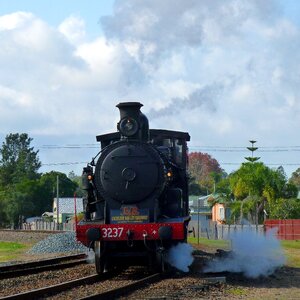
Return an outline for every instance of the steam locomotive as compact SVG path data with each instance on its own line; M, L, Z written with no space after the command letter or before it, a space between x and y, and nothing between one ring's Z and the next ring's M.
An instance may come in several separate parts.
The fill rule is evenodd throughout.
M86 192L84 200L84 219L77 224L76 229L77 240L94 249L96 270L99 274L121 265L144 265L164 271L166 263L166 254L169 248L180 242L186 242L187 236L187 229L189 220L187 166L187 143L190 139L189 133L184 132L156 129L149 129L148 119L140 110L143 105L138 102L124 102L117 105L120 112L120 120L117 124L118 132L100 135L96 138L101 144L101 149L97 156L83 170L82 178L83 188Z

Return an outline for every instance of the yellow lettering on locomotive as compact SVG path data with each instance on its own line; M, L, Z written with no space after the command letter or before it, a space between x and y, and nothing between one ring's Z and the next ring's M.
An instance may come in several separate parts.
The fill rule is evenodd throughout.
M122 209L122 215L127 216L135 216L139 215L139 210L138 208L134 206L135 207L124 207L120 208Z

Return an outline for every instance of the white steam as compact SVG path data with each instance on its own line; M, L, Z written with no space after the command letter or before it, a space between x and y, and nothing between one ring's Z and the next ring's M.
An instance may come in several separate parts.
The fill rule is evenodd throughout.
M180 270L184 272L188 272L189 270L188 266L189 267L192 263L194 259L192 255L193 249L193 247L189 244L183 243L179 243L168 251L166 259L169 264Z
M236 232L232 237L232 252L227 257L213 261L204 269L204 272L221 272L225 271L234 272L241 272L247 277L252 278L256 278L260 276L267 276L272 274L277 268L282 266L285 262L285 257L279 241L275 236L273 231L268 232L266 235L261 234L251 231Z
M87 250L87 263L90 264L94 264L95 262L95 254L93 250L91 249L90 248L88 252Z

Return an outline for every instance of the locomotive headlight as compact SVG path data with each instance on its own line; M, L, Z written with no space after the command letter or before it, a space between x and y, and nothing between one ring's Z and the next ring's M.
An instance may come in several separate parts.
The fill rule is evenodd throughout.
M137 133L138 129L138 124L136 120L132 118L128 117L126 117L121 120L119 124L119 129L122 135L123 134L125 136L132 136Z

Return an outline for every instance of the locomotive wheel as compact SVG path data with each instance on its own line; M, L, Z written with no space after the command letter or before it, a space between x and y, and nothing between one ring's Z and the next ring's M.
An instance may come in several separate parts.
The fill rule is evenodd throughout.
M104 272L105 263L103 257L101 257L101 242L99 241L95 241L94 251L95 253L95 262L96 272L99 274L105 273Z

